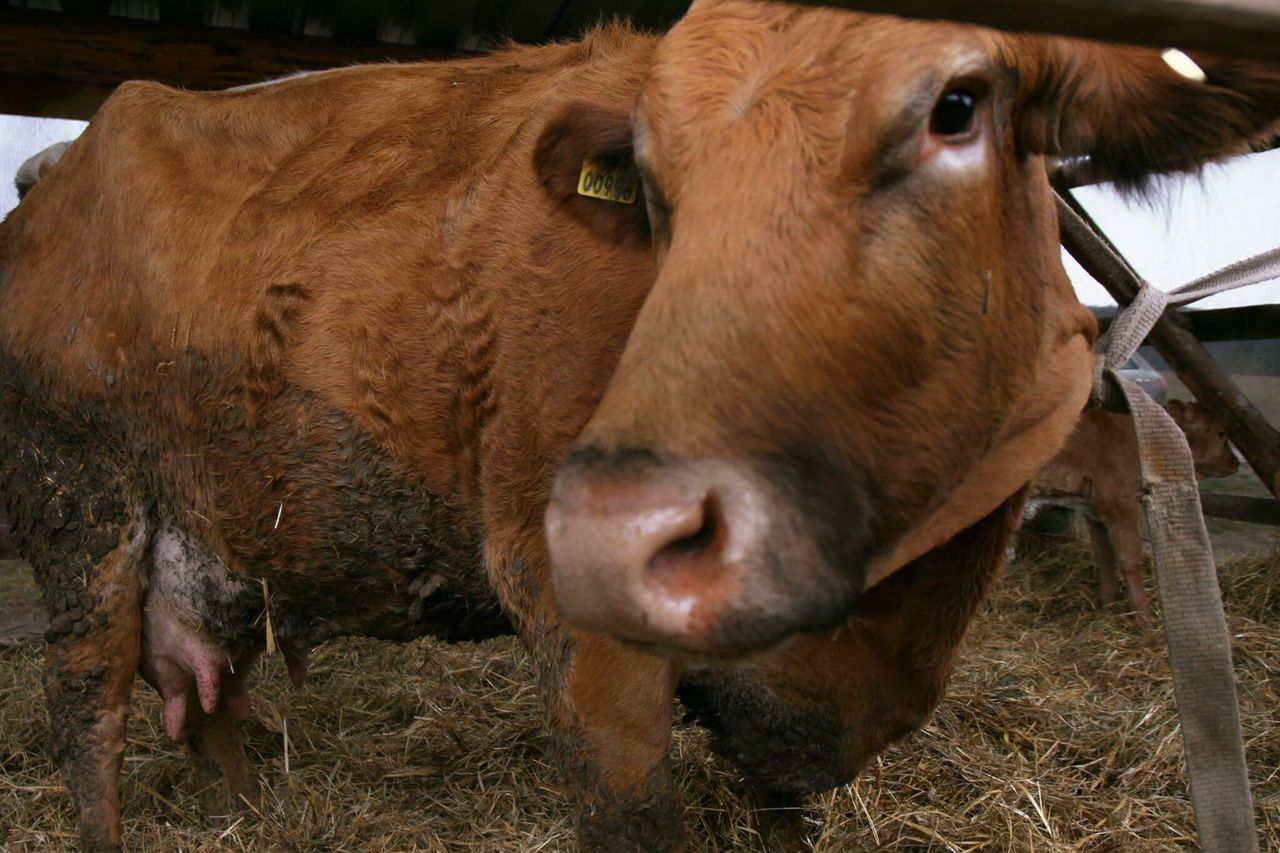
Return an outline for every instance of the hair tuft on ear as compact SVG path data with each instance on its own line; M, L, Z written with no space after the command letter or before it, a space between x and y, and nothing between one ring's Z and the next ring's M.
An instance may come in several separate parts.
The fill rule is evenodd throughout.
M1154 174L1197 170L1206 163L1251 150L1280 131L1280 66L1196 54L1188 57L1205 75L1203 82L1176 70L1155 50L1037 36L1016 36L1007 54L1022 81L1017 109L1017 141L1021 150L1065 158L1085 157L1088 161L1075 171L1094 180L1112 181L1125 190L1144 190Z

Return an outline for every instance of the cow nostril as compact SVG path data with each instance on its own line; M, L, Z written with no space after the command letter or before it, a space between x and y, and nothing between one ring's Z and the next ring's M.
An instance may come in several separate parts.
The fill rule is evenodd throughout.
M647 567L650 571L660 574L674 573L698 563L718 549L725 527L722 511L717 497L712 494L705 498L696 512L685 519L684 530L694 528L692 532L677 536L661 546L648 560Z

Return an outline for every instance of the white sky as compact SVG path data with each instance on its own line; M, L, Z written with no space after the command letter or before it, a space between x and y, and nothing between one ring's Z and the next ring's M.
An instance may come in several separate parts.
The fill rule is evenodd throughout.
M1280 149L1207 168L1200 177L1167 179L1162 186L1158 203L1128 202L1104 186L1078 189L1076 194L1138 272L1160 288L1168 290L1253 254L1280 246ZM85 127L85 122L0 116L0 214L8 212L18 201L11 177L26 158L53 143L73 138ZM1280 281L1273 281L1207 298L1195 307L1222 307L1280 302ZM1064 253L1064 263L1083 303L1090 305L1114 305L1109 295Z

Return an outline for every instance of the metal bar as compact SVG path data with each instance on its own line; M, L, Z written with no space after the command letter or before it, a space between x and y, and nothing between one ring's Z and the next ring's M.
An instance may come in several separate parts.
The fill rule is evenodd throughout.
M1256 306L1199 310L1182 310L1179 314L1180 319L1195 337L1203 343L1236 341L1275 340L1280 339L1280 305L1254 305ZM1098 317L1100 331L1105 331L1110 324L1112 316Z
M1226 519L1257 524L1280 526L1280 502L1272 499L1233 495L1211 494L1201 493L1200 498L1202 509L1205 515Z
M812 5L825 5L854 10L921 18L941 18L1014 31L1038 32L1157 47L1174 46L1245 58L1280 61L1280 5L1273 0L801 0Z

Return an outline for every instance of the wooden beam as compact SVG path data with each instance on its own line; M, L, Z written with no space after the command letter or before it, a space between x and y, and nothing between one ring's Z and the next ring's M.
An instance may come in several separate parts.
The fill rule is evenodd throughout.
M1174 46L1246 58L1280 61L1280 4L1272 0L801 0L812 4L920 18L943 18L1013 31L1039 32L1158 47Z
M0 78L0 113L49 118L73 119L86 121L91 119L114 88L103 86L83 86L78 84L50 83Z
M480 0L473 14L473 27L478 32L500 37L506 36L518 42L533 43L544 41L552 35L555 24L569 0Z
M643 29L658 31L664 31L669 28L686 13L690 5L690 0L646 0L637 10L633 17L636 24Z
M605 3L598 0L567 0L557 19L552 36L556 38L571 39L580 37L584 32L600 20L608 20L615 17L632 17L642 4L642 0L609 0Z
M53 88L112 88L129 79L148 79L193 89L217 89L256 82L298 71L365 62L435 60L458 55L454 51L363 40L312 37L180 24L27 10L0 6L0 81L22 81ZM0 111L30 114L32 108L17 101L0 102Z

